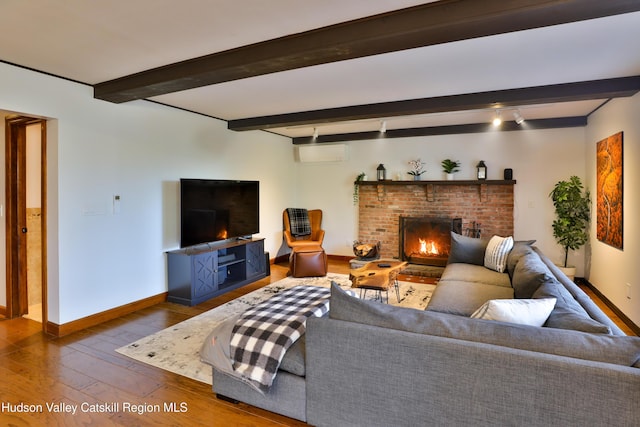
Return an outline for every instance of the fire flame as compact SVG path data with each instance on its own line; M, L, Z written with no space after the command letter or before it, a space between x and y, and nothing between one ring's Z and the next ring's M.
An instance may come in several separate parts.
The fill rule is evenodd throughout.
M439 253L438 249L433 241L427 242L426 240L420 239L419 238L420 247L420 251L418 251L422 254L433 255L438 255Z

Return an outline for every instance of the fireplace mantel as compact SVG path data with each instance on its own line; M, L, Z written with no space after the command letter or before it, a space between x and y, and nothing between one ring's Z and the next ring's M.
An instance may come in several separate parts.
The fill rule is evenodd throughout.
M355 181L353 184L367 186L377 186L378 197L379 201L384 199L385 188L388 186L404 186L408 185L415 186L424 186L426 190L426 200L430 202L434 201L435 187L440 186L478 186L480 201L482 202L486 201L487 185L516 185L516 180L412 180L408 181L396 180L384 180L382 181Z
M517 180L410 180L406 181L400 180L386 180L382 181L355 181L354 184L361 185L515 185Z

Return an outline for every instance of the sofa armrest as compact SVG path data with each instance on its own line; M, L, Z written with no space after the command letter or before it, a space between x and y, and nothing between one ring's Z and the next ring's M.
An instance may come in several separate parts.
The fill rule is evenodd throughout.
M549 355L486 344L405 332L325 318L310 318L307 323L307 422L317 426L381 425L408 426L423 425L426 420L433 425L514 425L547 426L561 423L565 425L623 425L635 422L640 416L640 408L636 403L640 397L640 369Z
M317 230L313 233L312 240L317 241L320 246L322 246L325 234L325 230L321 229Z
M609 327L613 335L627 335L595 304L590 297L563 273L549 258L545 256L539 248L533 246L533 250L538 254L540 258L556 278L585 310L591 318Z

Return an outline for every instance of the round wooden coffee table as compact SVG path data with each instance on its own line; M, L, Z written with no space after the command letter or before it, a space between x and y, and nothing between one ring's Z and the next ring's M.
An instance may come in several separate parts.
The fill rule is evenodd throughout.
M372 261L359 268L351 270L349 279L352 281L352 288L360 288L360 296L364 299L367 290L373 290L377 292L377 296L382 302L382 291L386 292L387 302L388 304L388 292L390 287L395 286L398 303L400 300L400 293L397 279L398 273L409 263L402 261Z

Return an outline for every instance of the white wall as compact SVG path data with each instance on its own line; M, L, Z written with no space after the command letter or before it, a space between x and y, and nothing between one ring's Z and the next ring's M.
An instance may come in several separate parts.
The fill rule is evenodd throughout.
M488 179L502 179L504 168L512 168L517 183L515 187L514 238L519 239L537 239L537 245L555 262L563 262L563 249L554 242L551 225L554 216L552 203L548 196L556 182L574 175L585 177L585 132L583 128L566 129L514 131L383 140L355 141L348 143L349 159L343 162L329 163L300 163L297 168L301 183L298 196L301 206L322 208L324 212L323 225L327 232L324 246L330 254L352 255L352 242L357 236L357 207L352 203L353 181L360 172L366 172L370 180L375 180L378 163L384 163L388 178L394 178L399 171L403 179L409 179L407 161L420 157L426 164L427 171L422 179L443 179L440 163L445 158L461 160L462 170L456 174L456 179L475 179L476 165L480 159L488 165ZM570 255L570 262L578 267L578 276L584 275L584 248Z
M640 224L637 213L640 209L640 195L637 190L640 185L640 169L635 166L640 160L640 93L630 98L620 98L611 101L591 116L587 128L587 159L588 181L595 200L596 188L596 143L618 132L623 131L623 250L616 249L597 240L596 235L596 217L593 217L591 231L591 267L589 281L633 321L636 325L640 325L640 270L637 264L640 259ZM631 284L630 298L627 297L627 283ZM595 205L592 213L595 215Z
M265 249L273 254L281 247L282 208L294 204L295 168L290 140L264 132L239 133L228 131L225 122L143 101L118 105L93 99L91 87L24 70L0 63L0 110L49 118L48 127L48 294L49 321L61 324L164 292L166 288L165 251L178 247L178 180L182 177L261 180L260 237L266 238ZM112 201L115 194L121 195L121 214L113 214ZM4 274L0 288L0 304L5 294Z

